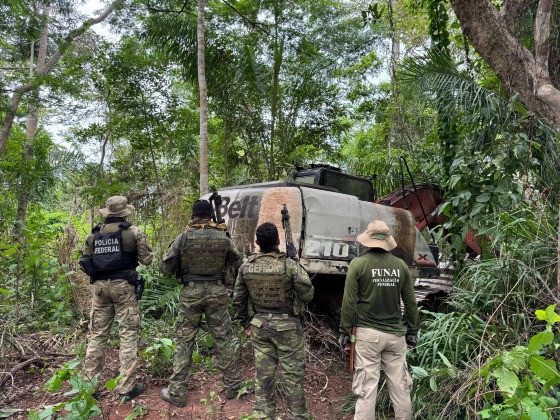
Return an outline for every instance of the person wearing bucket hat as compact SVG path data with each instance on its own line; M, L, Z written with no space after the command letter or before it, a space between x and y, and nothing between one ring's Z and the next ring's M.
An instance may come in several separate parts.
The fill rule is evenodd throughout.
M177 236L169 248L162 262L162 272L167 275L175 275L183 285L180 295L176 326L177 342L173 362L173 372L169 381L169 386L160 390L160 397L165 401L177 407L186 406L186 395L189 381L196 336L202 325L203 315L210 333L214 340L218 368L221 370L226 399L234 399L242 385L238 364L239 356L239 341L232 328L232 323L228 308L228 295L224 283L227 270L231 267L238 269L242 262L242 258L226 231L226 226L212 221L212 204L206 200L199 200L193 204L191 221L184 232Z
M104 223L97 225L87 237L82 252L83 256L80 260L83 269L90 277L93 288L89 338L83 369L86 377L92 378L102 370L105 363L105 349L110 333L112 323L115 319L119 323L120 346L119 354L121 379L119 383L119 395L127 401L144 392L144 384L136 379L140 313L134 285L130 284L131 275L136 274L135 270L139 262L145 265L151 264L153 256L146 234L125 219L135 210L125 196L112 196L105 203L105 207L100 209L101 215L105 218Z
M381 366L386 375L389 392L395 413L395 419L412 419L411 397L412 381L407 369L406 360L407 347L414 347L419 326L419 315L410 273L406 263L389 252L398 246L386 223L380 220L373 220L363 233L357 236L357 242L368 248L365 253L351 262L348 267L341 311L340 334L339 343L344 347L349 341L352 327L356 327L355 342L355 363L352 390L358 396L354 420L375 419L375 410L378 384ZM401 311L401 298L404 304L404 317Z

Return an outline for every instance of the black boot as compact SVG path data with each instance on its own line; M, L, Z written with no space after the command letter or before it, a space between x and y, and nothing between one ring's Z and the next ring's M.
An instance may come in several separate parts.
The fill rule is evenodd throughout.
M182 402L174 401L169 394L169 391L167 387L166 388L162 388L160 391L160 397L165 401L177 407L184 407L186 404L186 402Z
M127 393L123 394L120 394L120 397L125 401L129 401L136 397L136 396L140 395L144 392L145 388L145 387L144 383L140 382L135 384L133 388Z

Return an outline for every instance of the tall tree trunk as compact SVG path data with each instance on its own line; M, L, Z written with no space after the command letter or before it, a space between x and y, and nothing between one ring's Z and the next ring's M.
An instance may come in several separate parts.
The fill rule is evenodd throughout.
M38 87L42 82L41 78L52 71L66 50L71 46L75 39L83 34L92 26L105 20L113 11L117 7L123 4L126 0L114 0L100 15L95 18L89 18L78 27L69 32L63 39L60 44L58 49L46 63L42 69L38 69L34 76L29 83L22 84L15 87L10 101L10 105L4 116L0 133L0 157L4 154L6 149L6 145L11 129L12 125L23 96Z
M15 225L14 228L14 235L19 244L23 247L25 238L26 216L32 187L29 180L29 175L26 171L21 174L20 185L20 190L18 194L18 205ZM28 163L27 167L31 169L31 162L33 158L33 144L38 125L39 91L39 86L33 90L32 99L26 125L26 141L24 145L24 160ZM50 7L44 7L42 12L43 26L41 33L36 67L37 71L42 71L45 65L48 40L48 30ZM34 42L31 46L30 63L30 77L33 77L34 69Z
M278 111L279 91L279 75L283 57L283 50L284 40L278 41L279 9L278 2L275 2L274 10L275 14L274 51L274 62L272 86L271 120L270 145L270 150L268 170L268 180L271 181L275 179L275 162L274 147L276 122Z
M396 0L388 0L388 9L389 11L388 16L391 40L390 74L391 80L391 96L393 104L393 111L391 119L391 124L388 142L388 157L391 158L391 147L395 141L395 131L398 124L398 112L397 108L398 104L398 90L396 72L396 68L400 59L400 41L396 29L394 20L393 7Z
M207 126L208 112L208 103L205 70L205 31L204 27L205 13L205 0L198 0L198 17L197 34L198 54L198 78L200 97L200 151L199 155L200 163L200 196L208 193L208 130Z

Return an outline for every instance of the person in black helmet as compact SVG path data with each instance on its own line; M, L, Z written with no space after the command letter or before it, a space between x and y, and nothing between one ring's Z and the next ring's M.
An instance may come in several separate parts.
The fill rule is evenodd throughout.
M227 291L223 283L228 268L232 266L236 269L241 265L242 259L235 245L227 235L225 225L218 225L212 221L212 206L208 200L199 200L193 204L192 219L186 230L176 238L170 246L162 264L162 271L167 275L176 275L184 285L180 297L178 316L176 323L177 339L173 365L173 371L168 387L162 389L160 393L162 399L178 407L186 405L186 395L192 362L192 355L195 338L200 327L203 314L210 333L214 339L218 366L223 376L223 383L227 399L234 399L242 383L238 367L239 351L239 342L232 329L232 323L227 307Z

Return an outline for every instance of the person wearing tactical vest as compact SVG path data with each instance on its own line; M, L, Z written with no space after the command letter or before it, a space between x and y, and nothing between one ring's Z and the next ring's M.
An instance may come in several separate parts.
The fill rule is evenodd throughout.
M169 386L161 390L160 395L163 400L179 407L186 405L186 395L192 362L192 354L196 336L202 325L203 314L210 333L214 340L218 366L223 376L223 383L227 399L234 399L242 385L238 367L239 353L239 342L232 328L232 322L228 310L228 295L224 283L226 272L230 267L238 269L242 261L241 255L227 233L225 224L218 224L212 221L212 206L208 200L199 200L193 204L192 219L185 232L177 236L169 248L162 263L162 272L167 275L175 275L183 284L180 297L176 327L177 340L173 363L173 373L169 381Z
M80 261L83 269L90 276L93 289L90 322L90 335L84 363L84 372L89 379L101 372L105 363L105 347L109 337L112 323L115 319L119 323L120 346L119 354L121 379L118 384L120 396L127 401L144 392L144 384L136 379L138 345L140 322L140 314L134 286L130 280L136 274L135 270L139 262L145 265L151 264L153 256L146 234L125 219L134 209L125 196L113 196L108 199L100 212L105 219L104 223L97 225L87 237L82 252L83 256Z
M305 270L295 261L286 257L286 254L278 250L279 242L278 230L274 224L265 222L256 229L256 242L261 251L250 256L240 269L234 290L234 306L238 312L236 318L251 338L253 347L256 367L255 384L255 403L252 411L257 418L275 418L276 401L275 374L278 367L280 368L283 387L286 396L289 418L294 419L309 419L304 393L305 346L302 322L299 317L304 313L300 305L313 299L314 288ZM254 315L252 319L249 314L250 301Z
M397 245L387 225L382 220L376 220L369 224L365 232L357 236L357 242L369 248L366 253L355 259L349 264L341 309L340 336L339 343L343 347L349 342L352 326L356 327L355 340L355 360L352 390L358 396L354 420L375 419L376 398L381 365L387 379L389 393L395 413L395 419L412 419L411 397L412 381L407 369L406 358L406 350L416 345L416 338L419 327L419 314L411 277L408 267L405 262L390 253ZM404 305L404 317L401 311L401 298Z

